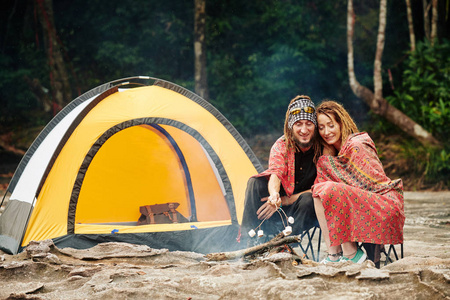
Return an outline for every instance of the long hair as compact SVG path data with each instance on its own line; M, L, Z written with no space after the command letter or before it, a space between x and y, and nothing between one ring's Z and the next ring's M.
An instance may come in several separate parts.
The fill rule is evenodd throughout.
M292 99L289 104L286 113L285 117L284 130L284 135L286 144L287 152L292 151L296 152L300 150L296 143L294 139L293 130L289 128L288 123L290 113L289 108L293 102L299 99L307 99L311 100L309 96L303 95L299 95ZM317 162L318 158L322 155L322 148L320 142L318 138L319 137L318 130L317 126L315 126L312 146L314 151L314 162Z
M349 114L342 105L335 101L329 100L325 100L316 108L317 116L320 114L324 114L329 117L333 116L337 123L339 124L341 132L341 146L345 143L349 135L359 132L357 126ZM325 143L320 135L319 138L321 143L325 145Z

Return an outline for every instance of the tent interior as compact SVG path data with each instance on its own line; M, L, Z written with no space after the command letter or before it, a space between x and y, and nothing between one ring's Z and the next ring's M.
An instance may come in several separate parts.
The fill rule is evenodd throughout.
M175 202L180 204L177 210L185 217L193 221L209 221L230 220L230 213L224 195L224 191L216 169L208 155L199 142L182 130L168 125L140 125L130 127L120 131L109 138L98 151L89 166L85 175L78 199L75 220L77 224L122 223L129 225L135 225L140 215L139 206ZM100 202L99 199L108 199Z

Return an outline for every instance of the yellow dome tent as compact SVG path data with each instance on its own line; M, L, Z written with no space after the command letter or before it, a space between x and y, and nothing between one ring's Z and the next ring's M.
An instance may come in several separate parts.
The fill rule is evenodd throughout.
M95 88L72 101L44 128L22 159L8 187L3 202L8 203L0 219L0 249L14 255L33 240L53 239L57 247L88 248L100 242L119 241L147 245L153 248L193 251L203 253L238 248L236 240L243 212L245 188L249 177L262 171L262 167L246 142L224 116L209 103L197 95L175 84L155 78L141 76L114 81ZM179 203L177 210L188 221L181 223L147 224L138 226L137 222L141 215L140 206L170 203Z

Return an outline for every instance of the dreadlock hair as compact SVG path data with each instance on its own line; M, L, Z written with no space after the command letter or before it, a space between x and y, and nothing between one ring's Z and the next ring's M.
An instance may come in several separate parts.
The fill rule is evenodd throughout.
M299 95L292 99L289 104L288 107L285 118L284 129L284 135L286 144L287 152L292 151L296 152L300 150L294 139L293 130L289 127L288 122L290 113L289 108L293 102L299 99L306 99L311 100L309 96L303 95ZM317 126L315 126L313 140L313 145L312 145L314 152L314 162L316 163L318 159L322 154L322 147L318 138L319 137L318 130Z
M341 132L341 144L343 145L347 139L349 135L354 133L358 133L359 131L355 123L349 114L342 105L337 102L330 100L325 100L316 108L317 116L320 114L324 114L329 117L333 116L337 123L339 124ZM326 144L321 137L319 138L321 143Z

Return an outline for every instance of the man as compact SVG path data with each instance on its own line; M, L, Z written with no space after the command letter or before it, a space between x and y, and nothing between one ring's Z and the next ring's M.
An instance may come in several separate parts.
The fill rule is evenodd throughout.
M298 96L291 100L287 110L284 128L284 135L278 139L272 147L269 160L269 169L249 179L247 187L243 218L241 229L242 239L249 241L265 241L283 231L287 225L291 225L293 234L299 234L313 227L317 223L312 195L310 190L316 177L315 159L321 155L321 148L316 138L317 122L314 104L308 96ZM265 238L250 237L248 233L253 229L256 233L259 228L263 230ZM287 216L291 216L295 219L293 224L288 224L285 215L281 212L282 217L276 212L281 206Z

